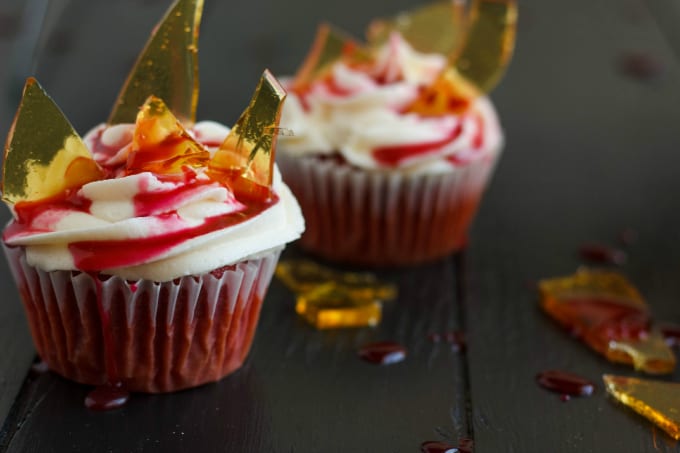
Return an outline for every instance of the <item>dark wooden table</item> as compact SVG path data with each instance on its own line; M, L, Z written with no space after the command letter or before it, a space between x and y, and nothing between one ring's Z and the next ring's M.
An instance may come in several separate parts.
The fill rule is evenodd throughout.
M659 0L522 0L517 52L506 78L493 94L507 134L507 148L476 220L468 249L459 256L425 266L379 273L382 277L399 285L399 299L386 305L382 324L375 328L320 332L310 327L293 314L293 295L276 280L271 286L250 358L240 371L216 384L174 394L155 396L137 395L122 409L106 413L91 413L82 405L89 388L51 375L28 372L35 356L18 297L4 261L0 269L0 407L0 451L15 452L418 452L423 441L473 438L475 452L668 452L680 450L677 443L651 424L607 398L600 384L593 396L564 402L535 385L535 373L552 368L570 370L600 383L602 373L636 375L631 369L609 363L569 337L537 309L537 294L529 283L542 278L571 273L581 264L575 252L583 241L614 243L623 228L634 228L640 235L622 269L643 292L658 319L680 322L680 130L680 92L678 60L680 5ZM26 75L35 74L81 132L104 119L134 57L169 1L137 0L0 0L0 135L5 136ZM415 5L417 0L318 2L304 0L232 2L206 0L201 43L202 94L198 116L233 123L265 65L278 74L291 73L306 51L317 22L326 18L359 36L369 18ZM372 340L395 340L409 347L406 362L378 368L356 358L356 347ZM427 340L430 331L465 330L468 350L459 352Z

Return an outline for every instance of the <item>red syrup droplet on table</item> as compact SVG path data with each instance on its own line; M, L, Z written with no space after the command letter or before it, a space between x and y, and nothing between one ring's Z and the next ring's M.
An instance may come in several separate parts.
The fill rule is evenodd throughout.
M359 356L364 360L375 364L384 365L388 365L400 362L404 360L407 354L406 348L399 344L394 342L378 342L365 345L358 351Z
M111 385L104 385L95 388L85 397L85 406L89 409L99 411L104 411L118 408L126 404L129 399L130 393L126 389L121 386Z
M45 362L41 360L32 364L30 371L34 374L43 374L49 371L49 367L46 362Z
M564 396L570 397L573 396L590 396L594 391L595 385L590 381L580 376L568 372L557 370L549 370L537 374L536 379L539 385L548 390L562 394L562 400L565 401Z
M426 441L421 444L421 453L454 453L459 451L457 447L453 445L444 442L432 441Z
M447 442L435 441L426 441L421 444L421 453L473 453L473 440L468 438L460 438L457 446Z
M664 338L667 345L672 346L680 346L680 325L671 323L660 323L656 325L661 332Z
M627 260L627 256L625 252L615 248L600 244L589 243L581 246L579 250L579 254L584 260L600 264L608 264L621 265L625 264Z
M638 232L634 229L630 228L626 228L620 232L618 238L620 243L625 246L629 246L636 242L638 238Z
M472 453L473 451L473 440L468 438L460 438L459 441L458 449L460 453Z
M465 334L461 331L448 331L441 333L435 332L428 334L428 338L431 342L436 343L441 343L443 342L451 345L452 350L457 351L464 351L466 346Z
M618 65L621 72L628 77L642 81L650 81L658 78L663 74L665 67L664 62L657 57L649 53L637 52L624 53L619 59Z

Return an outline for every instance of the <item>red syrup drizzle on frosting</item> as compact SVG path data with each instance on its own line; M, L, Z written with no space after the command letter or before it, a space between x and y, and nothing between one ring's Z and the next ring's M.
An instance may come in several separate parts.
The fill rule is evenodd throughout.
M406 348L396 342L380 342L364 345L358 352L359 356L364 360L379 365L388 365L400 362L406 358L407 352Z
M221 215L204 219L204 223L198 226L185 228L180 230L145 238L103 241L84 241L72 243L68 246L77 268L84 271L90 271L135 265L142 263L167 251L187 240L238 224L256 216L279 200L275 195L270 200L257 203L253 201L240 212ZM169 219L177 218L176 213L158 217Z
M536 379L538 384L545 389L568 396L590 396L594 392L595 386L592 382L580 376L568 372L557 370L548 370L537 374ZM567 398L562 398L563 401L567 401Z
M171 206L177 206L183 200L189 199L196 194L200 193L204 187L208 186L221 187L219 184L211 180L194 180L187 181L185 185L182 185L170 190L158 191L146 191L142 186L142 191L134 196L135 215L141 217L166 212Z
M101 411L114 409L122 406L128 401L130 394L123 386L121 382L115 361L115 346L113 340L110 317L103 304L103 286L102 282L97 274L91 273L90 277L94 280L97 307L100 318L102 333L104 356L104 364L108 382L104 385L97 387L88 394L85 399L85 405L88 409Z
M462 122L459 122L449 133L448 135L441 139L433 142L417 143L404 145L384 146L375 148L372 153L374 158L383 165L393 167L399 165L403 160L431 152L435 151L449 144L458 138L461 134L463 129Z
M45 228L46 229L26 227L31 225L38 216L48 211L56 211L63 210L65 214L68 211L76 211L88 213L92 202L88 199L77 194L77 190L69 190L63 194L38 201L28 202L19 202L14 205L14 209L16 216L16 221L9 224L3 233L3 239L6 240L18 235L24 235L32 233L49 232L52 230ZM59 219L55 218L51 220L55 222Z

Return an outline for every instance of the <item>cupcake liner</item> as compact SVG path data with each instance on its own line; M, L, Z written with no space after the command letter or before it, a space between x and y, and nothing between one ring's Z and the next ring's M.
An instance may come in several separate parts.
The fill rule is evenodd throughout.
M4 245L4 249L26 310L30 327L37 350L50 369L67 378L90 385L121 382L129 391L152 392L168 392L216 381L240 367L249 352L264 296L272 277L281 249L271 251L259 257L221 268L200 276L188 276L165 282L156 282L147 280L129 281L114 276L68 271L45 272L27 264L24 248Z
M371 266L407 265L437 259L460 249L466 244L468 230L500 150L494 150L476 159L458 166L451 172L413 175L390 172L365 171L330 158L315 156L295 157L279 153L278 164L284 179L300 203L306 222L306 230L299 243L303 248L328 260Z

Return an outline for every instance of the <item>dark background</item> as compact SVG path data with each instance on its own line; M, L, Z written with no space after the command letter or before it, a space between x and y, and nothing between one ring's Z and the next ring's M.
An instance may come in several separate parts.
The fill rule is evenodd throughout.
M400 299L387 309L380 328L328 333L316 332L291 315L291 295L276 281L272 286L252 354L244 369L221 383L170 396L138 397L120 412L93 417L80 406L87 389L48 375L24 380L33 355L18 298L3 263L0 272L0 421L9 414L0 436L0 451L263 451L417 451L422 441L475 437L475 452L609 452L678 451L677 443L645 421L606 398L600 384L593 397L564 402L534 385L534 374L549 368L568 369L600 383L601 373L636 375L631 369L610 364L571 339L540 312L531 283L541 278L571 273L581 264L575 252L584 241L615 243L620 230L633 227L639 234L623 270L645 295L657 319L680 322L680 130L680 82L677 58L680 2L658 0L522 0L515 57L504 80L492 94L506 132L507 145L472 232L470 246L464 255L423 267L382 273L383 278L400 283ZM81 133L105 119L132 62L169 2L157 0L33 0L23 1L0 0L0 137L6 134L26 75L36 75ZM279 75L292 73L306 53L319 21L327 20L360 37L369 19L420 4L417 0L323 2L303 0L234 2L206 0L200 43L201 89L198 117L232 123L243 109L264 67ZM395 339L409 346L411 355L405 363L386 369L367 368L353 357L353 348L370 339ZM455 353L425 341L428 331L464 327L469 340L466 354Z

